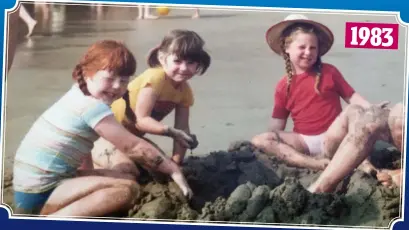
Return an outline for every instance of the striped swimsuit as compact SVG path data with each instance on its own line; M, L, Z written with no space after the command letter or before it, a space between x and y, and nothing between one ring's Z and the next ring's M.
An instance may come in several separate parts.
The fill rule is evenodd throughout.
M104 118L113 114L108 105L94 98L84 95L78 86L74 85L68 92L38 118L22 141L15 156L13 185L15 192L20 192L26 194L39 194L52 190L60 184L64 179L73 178L84 157L89 157L94 142L99 136L94 130L95 126Z

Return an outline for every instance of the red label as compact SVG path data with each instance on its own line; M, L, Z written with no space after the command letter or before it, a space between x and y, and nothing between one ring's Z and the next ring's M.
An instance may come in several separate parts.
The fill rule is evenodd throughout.
M377 23L348 22L347 21L345 28L345 48L355 48L378 49L398 49L399 25L400 24Z

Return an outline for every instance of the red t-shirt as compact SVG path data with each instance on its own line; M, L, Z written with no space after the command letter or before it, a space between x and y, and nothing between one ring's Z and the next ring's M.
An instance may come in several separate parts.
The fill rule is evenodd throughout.
M325 132L336 118L342 112L340 97L345 98L351 97L355 91L346 81L337 68L332 65L322 63L322 73L320 83L318 88L321 94L316 94L314 87L316 73L305 73L298 75L294 75L292 81L290 88L289 96L287 99L287 79L285 75L277 84L275 94L275 102L272 117L280 119L287 119L290 114L294 122L294 132L306 135L317 135Z

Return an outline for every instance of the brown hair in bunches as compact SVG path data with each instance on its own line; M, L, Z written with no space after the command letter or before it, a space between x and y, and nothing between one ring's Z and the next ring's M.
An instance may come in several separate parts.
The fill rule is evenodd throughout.
M204 74L210 65L211 61L211 57L204 49L205 42L196 32L188 30L183 30L177 29L169 32L162 40L158 47L151 50L148 56L148 64L151 68L161 66L158 55L160 53L167 55L175 54L179 59L188 61L197 62L198 66L197 73L201 75Z
M289 96L290 88L292 80L293 74L292 66L290 60L289 54L285 52L285 51L289 44L293 41L293 37L299 33L308 33L316 35L318 40L318 44L321 44L320 41L322 39L317 29L313 26L308 24L302 23L297 23L287 28L283 33L281 37L281 47L282 55L284 59L287 76L287 97ZM321 58L319 55L314 65L314 69L316 73L314 88L317 94L320 94L318 87L321 79L321 71L322 65Z

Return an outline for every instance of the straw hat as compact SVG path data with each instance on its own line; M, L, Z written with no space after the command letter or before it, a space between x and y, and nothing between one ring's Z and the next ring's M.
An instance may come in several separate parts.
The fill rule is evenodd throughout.
M284 30L288 28L288 27L297 23L303 23L311 25L315 27L318 31L321 37L319 46L320 56L322 56L327 53L330 49L334 41L334 37L333 34L329 28L322 24L308 19L306 16L299 14L292 14L287 16L284 20L270 27L266 33L266 39L269 46L274 52L280 55L282 54L280 39L282 34Z

